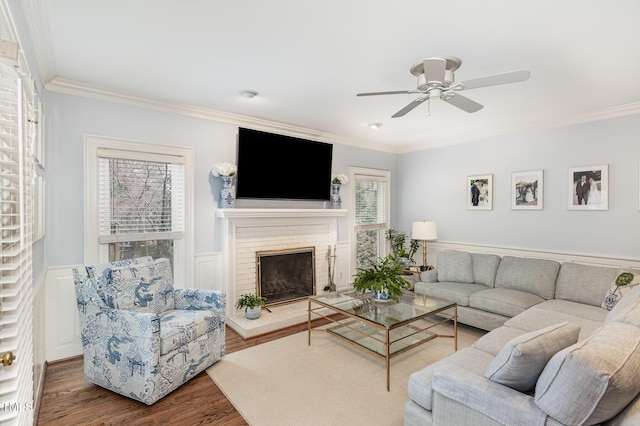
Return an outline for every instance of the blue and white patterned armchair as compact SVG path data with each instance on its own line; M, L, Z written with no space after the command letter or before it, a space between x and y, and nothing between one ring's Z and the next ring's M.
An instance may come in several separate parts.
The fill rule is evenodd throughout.
M73 269L84 356L84 376L87 381L150 405L174 390L221 358L225 352L225 318L226 296L224 292L211 290L173 289L171 269L167 259L152 260L150 256L99 265Z

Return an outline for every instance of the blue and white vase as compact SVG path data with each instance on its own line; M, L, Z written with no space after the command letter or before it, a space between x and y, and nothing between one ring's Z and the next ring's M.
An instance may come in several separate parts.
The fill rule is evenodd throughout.
M331 186L330 203L330 208L333 209L341 209L341 203L340 190L341 184L333 184L332 182Z
M233 184L234 176L221 176L223 184L223 188L221 189L220 198L219 204L220 208L234 208L235 198Z
M388 301L391 299L390 294L382 291L375 291L374 289L373 294L373 298L374 300L383 301Z

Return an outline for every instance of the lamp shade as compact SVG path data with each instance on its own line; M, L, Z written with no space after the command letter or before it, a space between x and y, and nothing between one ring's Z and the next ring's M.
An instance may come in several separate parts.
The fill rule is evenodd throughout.
M435 222L422 221L418 221L413 223L412 228L412 233L411 238L415 240L437 240L437 228Z

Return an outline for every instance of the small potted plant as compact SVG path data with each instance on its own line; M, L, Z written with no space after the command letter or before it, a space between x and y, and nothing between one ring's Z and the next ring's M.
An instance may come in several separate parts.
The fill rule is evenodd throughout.
M406 241L408 237L406 233L402 231L391 228L386 231L386 239L390 244L391 252L395 258L397 260L402 263L405 269L409 268L410 263L414 262L414 256L419 247L419 241L412 239L409 240L409 248L405 247Z
M265 306L267 299L263 297L259 297L253 294L245 294L238 299L236 303L236 308L238 309L245 308L245 317L248 319L255 319L259 318L261 314L261 310L262 306Z
M397 300L402 293L402 290L410 288L411 284L402 277L402 272L404 267L391 253L388 256L372 264L370 268L359 268L354 280L354 290L361 293L372 291L374 299L382 301L391 300Z

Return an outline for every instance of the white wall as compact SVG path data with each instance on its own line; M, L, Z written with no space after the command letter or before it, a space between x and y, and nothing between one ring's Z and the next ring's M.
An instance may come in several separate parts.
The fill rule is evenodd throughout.
M85 134L89 134L155 143L189 146L194 148L195 182L195 204L194 219L196 233L195 244L195 254L216 252L216 233L214 217L221 184L220 180L211 177L210 170L212 164L223 161L235 162L236 152L237 125L223 123L126 105L101 101L47 91L46 104L47 154L47 172L45 262L47 267L83 264L83 140ZM333 162L333 173L347 173L349 166L369 167L390 170L395 176L397 160L396 154L380 152L344 145L334 145ZM348 240L349 234L346 219L341 219L338 229L338 241ZM289 207L291 203L279 201L263 202L258 207ZM349 208L346 195L343 199L343 208ZM284 178L304 179L303 175ZM283 176L273 176L274 183ZM250 202L244 202L244 207L251 206Z
M439 241L488 245L536 250L636 259L640 259L640 224L638 176L638 165L640 161L640 118L636 115L561 128L543 130L494 138L483 141L401 155L399 159L400 179L398 221L400 228L410 231L412 221L426 219L437 221ZM609 211L582 211L568 210L568 167L609 164ZM511 210L510 191L512 171L544 170L544 210ZM466 176L493 173L493 211L470 211L466 209Z

